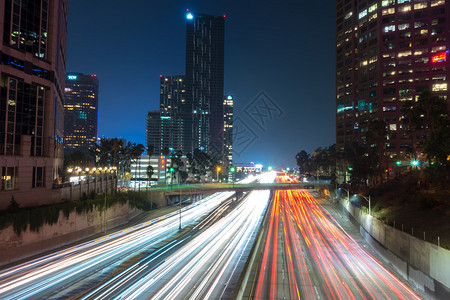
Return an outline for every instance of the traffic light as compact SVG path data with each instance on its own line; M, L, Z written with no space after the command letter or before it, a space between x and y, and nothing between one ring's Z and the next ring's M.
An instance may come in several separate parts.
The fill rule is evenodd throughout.
M411 165L414 166L418 166L419 164L420 163L416 160L412 160L414 161L411 161Z
M401 161L396 161L396 165L399 165L397 166L401 165Z
M348 167L348 170L351 171L354 169L352 167Z
M272 167L270 165L268 168L268 171L272 171Z
M235 167L231 166L233 167L230 167L230 172L234 173L235 171Z
M170 167L169 172L172 173L173 173L175 169L173 168L175 167Z
M161 159L161 169L165 169L165 159Z

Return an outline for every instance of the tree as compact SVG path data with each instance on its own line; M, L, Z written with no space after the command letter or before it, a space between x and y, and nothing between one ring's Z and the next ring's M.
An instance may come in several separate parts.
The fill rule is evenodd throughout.
M132 145L131 150L132 156L138 166L139 170L139 174L140 172L140 165L139 161L141 156L144 151L145 147L144 148L143 144L133 144L133 147ZM135 171L135 180L138 181L138 179ZM140 181L139 183L138 189L140 192Z
M310 155L304 150L301 150L300 152L296 154L295 158L298 166L299 166L299 171L304 174L305 173L309 171L308 168L308 164L310 159Z
M152 165L151 167L150 163L147 167L146 173L148 180L148 184L146 185L149 185L149 183L151 180L152 176L154 172L154 169Z

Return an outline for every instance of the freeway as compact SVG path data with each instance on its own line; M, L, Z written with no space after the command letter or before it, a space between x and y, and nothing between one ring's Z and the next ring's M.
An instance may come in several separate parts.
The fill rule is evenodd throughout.
M250 299L273 299L277 298L294 299L410 299L420 299L417 295L385 268L380 263L345 232L306 190L286 190L276 191L270 210L270 215L264 236L265 238L257 267L249 283L250 291L246 296Z
M269 201L270 191L251 192L238 203L231 203L232 192L217 193L182 209L183 233L178 230L180 215L176 212L126 229L25 263L0 272L0 299L52 299L60 298L83 299L103 299L118 298L122 299L187 297L216 299L232 293L251 247L254 237ZM264 176L266 181L274 180L276 174L272 173Z

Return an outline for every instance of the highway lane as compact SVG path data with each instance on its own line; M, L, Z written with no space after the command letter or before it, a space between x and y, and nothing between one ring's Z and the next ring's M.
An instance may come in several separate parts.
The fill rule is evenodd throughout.
M126 289L114 295L118 299L211 299L230 298L251 248L269 201L270 191L256 191L250 193L231 211L174 253L156 268L152 270L144 276L140 275L140 279ZM261 181L273 181L275 175L272 173Z
M417 295L385 268L343 230L306 190L288 190L286 191L277 191L272 202L270 220L257 274L254 278L253 287L248 298L263 299L285 298L297 299L420 299Z
M177 211L150 221L140 224L86 243L81 244L5 270L0 272L0 299L8 299L43 298L59 290L63 286L71 286L86 278L98 279L95 274L102 276L106 273L113 272L116 266L120 266L125 261L153 247L162 241L178 234L179 218L179 212ZM198 223L202 217L211 212L224 201L232 196L232 192L218 193L193 204L183 208L181 216L183 227Z

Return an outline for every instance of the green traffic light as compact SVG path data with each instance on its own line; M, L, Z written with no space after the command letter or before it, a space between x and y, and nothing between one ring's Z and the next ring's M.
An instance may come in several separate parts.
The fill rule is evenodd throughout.
M411 161L411 165L414 166L418 166L419 164L420 163L416 160L412 160L414 161Z
M271 171L272 169L271 165L270 167L269 165L268 170Z
M401 165L401 161L396 161L396 165Z
M230 172L234 172L235 170L234 166L233 168L232 166L230 169Z
M172 167L168 170L172 173L174 170L174 168Z
M348 170L351 171L354 169L352 167L348 167Z

